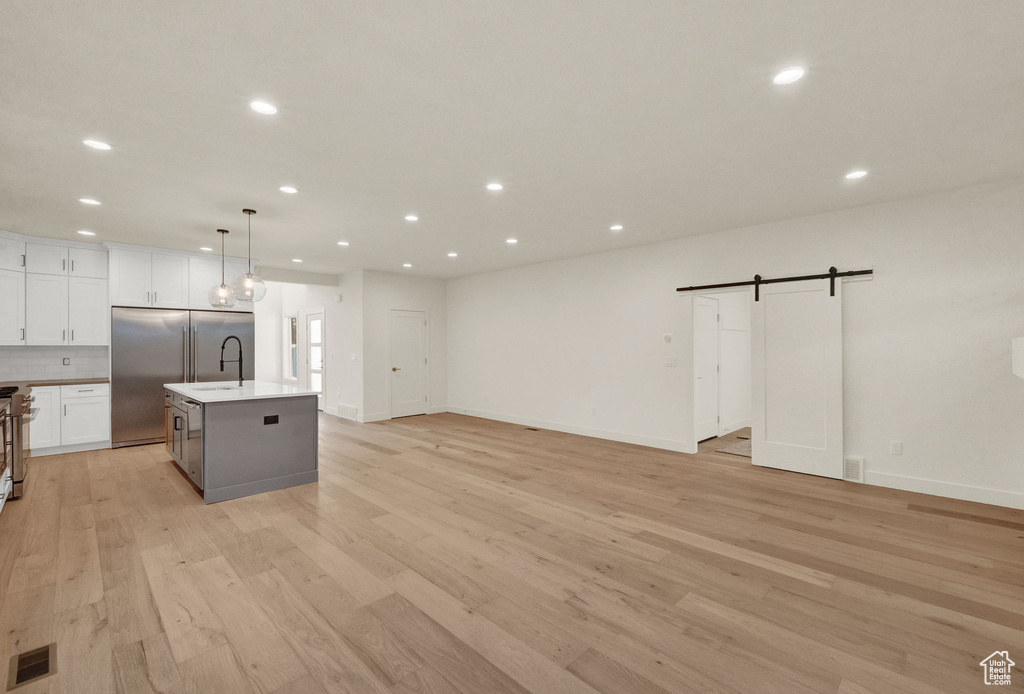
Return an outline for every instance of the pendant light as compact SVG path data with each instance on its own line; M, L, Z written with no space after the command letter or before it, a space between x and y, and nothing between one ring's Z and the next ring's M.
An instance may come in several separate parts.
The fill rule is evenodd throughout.
M251 216L257 214L255 210L246 208L241 211L248 216L249 225L248 238L249 249L248 254L248 272L235 279L232 286L235 297L238 301L257 302L263 299L266 293L266 286L262 279L252 272L251 245Z
M225 229L218 229L217 232L221 234L222 242L222 280L221 284L211 289L209 293L209 301L212 306L219 308L230 308L235 305L236 299L232 290L225 282L225 236L230 232Z

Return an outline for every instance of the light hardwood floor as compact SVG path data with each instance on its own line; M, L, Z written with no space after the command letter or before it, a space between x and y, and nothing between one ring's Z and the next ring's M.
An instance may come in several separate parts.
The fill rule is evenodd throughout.
M218 692L490 693L837 692L982 692L980 660L996 649L1024 659L1024 513L1017 511L756 468L746 459L715 453L713 440L696 457L443 413L367 425L321 417L320 483L205 507L159 445L34 459L27 496L0 515L0 674L5 679L9 655L57 641L59 672L19 692Z

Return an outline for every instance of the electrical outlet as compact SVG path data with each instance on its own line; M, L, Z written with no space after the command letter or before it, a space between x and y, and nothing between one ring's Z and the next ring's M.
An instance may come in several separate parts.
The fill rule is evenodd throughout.
M66 357L64 357L62 361L63 365L67 366L70 365L70 358Z
M903 441L892 441L890 444L890 451L891 455L898 456L903 454Z

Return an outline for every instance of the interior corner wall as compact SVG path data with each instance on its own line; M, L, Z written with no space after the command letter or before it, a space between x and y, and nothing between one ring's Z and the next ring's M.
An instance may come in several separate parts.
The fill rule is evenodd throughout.
M284 317L297 314L301 322L305 313L323 310L326 330L325 381L324 406L325 412L355 418L361 403L362 383L362 320L361 271L342 275L337 286L275 282L266 282L267 293L264 299L255 306L256 350L256 379L282 383L283 379L284 349ZM340 293L342 301L337 301Z
M1024 382L1011 374L1011 339L1024 335L1024 179L1015 179L938 194L451 280L447 288L449 411L686 451L692 449L692 301L676 295L675 287L745 279L825 272L832 264L842 270L874 268L871 280L848 281L843 292L845 454L864 456L866 483L1024 508ZM903 455L890 455L891 441L903 442Z
M447 320L446 287L444 280L373 271L363 271L363 352L365 356L363 367L363 396L360 420L366 422L390 418L390 364L388 360L388 351L391 309L424 311L428 313L428 413L446 412L447 392Z

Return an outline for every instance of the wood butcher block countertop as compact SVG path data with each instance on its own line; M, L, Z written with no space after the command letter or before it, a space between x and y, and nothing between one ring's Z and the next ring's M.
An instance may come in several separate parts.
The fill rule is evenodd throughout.
M5 382L0 382L0 387L8 386L29 387L40 387L70 385L83 385L90 384L109 383L109 377L97 377L95 378L61 379L41 380L24 380Z

